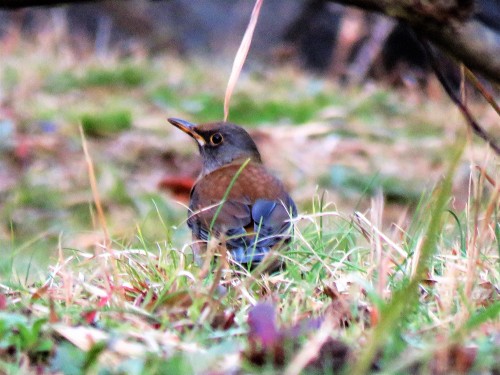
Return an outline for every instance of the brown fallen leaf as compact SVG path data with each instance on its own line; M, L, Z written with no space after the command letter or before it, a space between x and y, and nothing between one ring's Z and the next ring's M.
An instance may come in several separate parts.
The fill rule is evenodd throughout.
M309 362L305 369L315 371L319 373L338 373L347 363L351 357L351 352L349 347L344 343L337 339L330 338L322 345L316 358Z
M46 284L39 288L33 293L31 298L31 302L34 302L40 299L45 295L47 294L49 288L49 284L47 282Z
M339 292L336 286L334 284L330 285L325 285L323 290L326 295L332 299L332 303L328 306L327 311L334 320L336 327L341 328L349 327L353 323L363 321L366 326L370 326L376 324L378 320L378 311L372 306L363 305L358 302L354 303L351 298ZM353 304L357 310L357 315L353 317L353 312L352 308Z
M431 373L434 375L457 374L467 374L472 368L477 356L477 348L473 347L467 347L459 345L452 345L451 347L446 346L436 352L431 364Z
M2 293L0 293L0 311L6 310L8 304L7 301L7 297Z
M191 189L194 184L195 180L191 177L185 176L166 176L159 182L158 187L159 189L169 191L174 195L177 200L184 202L188 202Z
M212 328L226 330L230 328L234 325L235 321L235 312L231 310L225 310L215 315L212 320L211 323Z

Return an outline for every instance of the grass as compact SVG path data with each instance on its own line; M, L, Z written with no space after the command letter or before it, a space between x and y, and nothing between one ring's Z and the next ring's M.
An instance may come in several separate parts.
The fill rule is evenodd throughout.
M279 325L286 328L319 316L332 321L330 335L347 342L358 359L346 373L365 373L378 352L376 365L389 372L405 373L416 366L423 369L442 365L450 372L454 365L446 359L446 348L474 349L476 361L468 370L481 372L494 369L498 347L490 337L496 330L500 305L493 290L498 283L498 239L484 235L475 271L469 269L475 221L464 214L456 216L466 231L467 257L454 250L460 242L460 232L455 224L450 232L443 229L455 220L445 214L450 195L451 172L437 195L422 203L423 209L413 217L413 223L397 245L403 253L395 252L393 245L351 218L327 209L318 196L313 203L314 211L297 219L295 240L281 255L286 263L286 271L271 275L259 275L235 267L223 270L220 281L216 276L220 263L203 278L201 269L194 265L188 247L177 247L168 234L162 242L153 243L142 237L140 227L136 235L141 246L120 245L115 239L105 251L85 252L61 247L58 262L51 266L50 276L40 284L28 285L22 280L16 280L2 290L7 303L0 317L1 344L10 355L2 354L4 371L15 373L13 364L24 358L33 366L37 364L68 373L107 371L114 373L154 373L163 367L183 373L228 372L241 368L250 373L279 371L271 359L262 366L251 361L247 314L258 300L272 301L280 313ZM285 361L291 361L301 348L306 348L313 333L306 332L293 347L283 342ZM480 211L484 225L494 225L496 218L482 215L488 207L486 202ZM165 226L165 233L172 232L167 221L157 215L157 225ZM444 358L434 355L438 347L444 354ZM214 286L224 285L223 291L215 292ZM113 273L112 259L116 262L117 274ZM486 288L486 294L475 294L482 288ZM332 310L342 316L331 316ZM74 327L81 329L77 335Z
M60 94L84 87L103 87L131 88L139 86L143 84L147 81L148 72L144 70L142 66L130 64L125 61L117 67L113 66L109 67L101 66L90 67L82 74L78 76L70 70L61 72L54 72L47 76L43 85L44 89L52 93ZM9 74L9 70L6 71L8 82L14 81L16 76L13 73Z
M250 74L241 78L231 105L230 120L250 126L268 164L284 178L300 208L293 241L277 255L286 263L286 270L269 275L216 261L201 268L194 263L185 216L185 196L158 190L164 176L196 177L195 145L166 126L167 113L199 122L220 119L227 71L195 61L184 61L165 56L149 59L138 56L123 61L112 57L99 62L93 55L61 59L53 55L57 41L44 38L46 45L23 40L17 49L3 51L0 72L6 103L0 122L0 174L0 248L0 373L17 374L42 372L131 374L284 373L366 373L378 368L384 373L485 373L498 371L500 312L498 297L500 244L498 162L481 144L469 139L464 149L457 150L456 141L463 139L461 119L447 101L406 101L406 95L381 87L343 88L284 66L263 76ZM84 144L78 129L81 124L86 136ZM481 165L483 175L470 165ZM489 119L485 106L482 121ZM459 200L465 208L454 208Z
M97 136L110 135L114 133L118 133L130 129L132 125L132 117L130 111L126 110L116 110L114 111L109 111L97 113L88 113L82 114L80 120L85 133L91 136Z

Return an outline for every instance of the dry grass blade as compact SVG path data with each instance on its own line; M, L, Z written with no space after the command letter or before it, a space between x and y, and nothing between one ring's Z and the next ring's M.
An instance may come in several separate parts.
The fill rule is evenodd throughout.
M397 252L401 257L406 258L408 255L401 246L397 244L393 241L372 223L360 212L355 212L354 216L357 221L362 229L363 224L367 226L369 230L370 230Z
M438 235L442 226L442 216L449 198L451 190L451 182L464 146L462 145L456 149L452 157L446 178L442 182L437 195L430 217L416 267L411 279L401 287L393 292L392 297L382 309L381 318L377 325L373 329L367 342L360 356L349 373L362 375L367 373L378 351L384 344L387 339L394 331L402 315L406 311L410 311L418 302L418 290L420 282L425 278L429 269L429 262L436 249L436 245L438 240Z
M94 204L96 205L98 219L104 236L104 248L108 253L110 255L111 265L113 273L114 285L120 285L119 276L115 257L110 247L110 238L102 205L98 189L93 163L89 153L85 137L82 126L80 124L79 129L84 153L87 166ZM104 274L107 281L108 293L111 295L114 288L106 269L103 269Z
M498 104L496 102L493 96L484 86L474 74L474 73L470 71L467 67L464 67L466 77L467 77L486 100L496 112L500 117L500 108Z
M227 121L229 113L229 103L235 86L249 50L255 28L259 15L263 0L256 0L255 6L254 6L250 20L235 58L225 94L224 103L224 121Z
M485 168L482 167L478 165L475 166L475 167L481 174L491 185L496 191L500 191L500 186L495 180L495 179L486 172Z
M98 191L97 186L94 167L88 149L85 137L82 126L80 126L79 129L81 137L83 149L87 166L88 172L94 203L96 207L99 223L103 232L104 237L105 241L105 248L107 249L110 243L110 239L105 217L101 202L100 196Z

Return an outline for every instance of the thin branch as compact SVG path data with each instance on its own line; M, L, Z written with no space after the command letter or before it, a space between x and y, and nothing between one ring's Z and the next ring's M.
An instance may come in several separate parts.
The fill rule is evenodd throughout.
M462 100L452 88L441 70L435 55L429 42L418 36L416 36L423 47L430 64L438 79L450 98L459 108L466 120L468 125L470 126L474 133L488 143L498 156L500 154L500 146L495 141L476 121Z
M79 3L84 2L81 0L3 0L0 4L0 8L11 9L17 9L25 7L40 6L46 6L61 5L66 4ZM86 0L87 2L96 1L98 0Z
M476 76L473 72L471 72L468 68L464 67L465 74L467 78L475 87L496 112L500 117L500 108L498 104L496 102L493 95L489 90L484 87L484 86Z
M489 27L474 16L474 8L475 2L471 0L452 0L444 2L404 0L327 0L329 1L346 5L359 7L363 9L382 13L388 16L402 21L410 26L417 32L463 63L469 68L481 73L485 77L500 84L500 33Z

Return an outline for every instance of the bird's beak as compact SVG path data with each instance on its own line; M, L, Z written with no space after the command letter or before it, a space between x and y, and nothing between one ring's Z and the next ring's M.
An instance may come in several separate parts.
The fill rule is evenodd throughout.
M192 137L202 146L206 143L204 139L197 131L196 125L184 120L175 118L168 118L168 121L173 125L178 128Z

